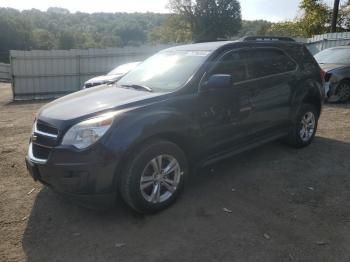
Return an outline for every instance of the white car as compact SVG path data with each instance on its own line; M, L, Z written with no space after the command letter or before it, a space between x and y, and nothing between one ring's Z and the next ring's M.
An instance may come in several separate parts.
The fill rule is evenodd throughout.
M142 62L131 62L133 63L129 63L121 65L117 67L105 75L95 77L91 79L90 79L84 83L83 89L92 87L105 84L113 83L117 81L122 77Z

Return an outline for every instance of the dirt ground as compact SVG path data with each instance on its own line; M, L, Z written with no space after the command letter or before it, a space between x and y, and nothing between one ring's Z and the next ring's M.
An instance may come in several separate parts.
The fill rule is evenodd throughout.
M0 261L167 261L266 261L270 262L293 261L350 261L350 105L326 105L320 121L317 137L311 146L301 150L291 149L278 142L269 144L202 170L191 179L183 195L174 206L156 215L142 216L130 211L120 200L114 209L102 212L81 208L58 196L31 179L26 172L24 161L32 123L35 113L44 103L12 103L10 86L2 84L0 88ZM224 212L222 208L226 208L233 213Z

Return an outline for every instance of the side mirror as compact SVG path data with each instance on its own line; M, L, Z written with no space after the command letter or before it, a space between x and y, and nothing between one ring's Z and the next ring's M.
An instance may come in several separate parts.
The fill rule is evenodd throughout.
M232 76L227 74L215 74L211 76L210 76L208 80L204 83L200 89L202 91L216 90L217 89L230 88L232 85Z

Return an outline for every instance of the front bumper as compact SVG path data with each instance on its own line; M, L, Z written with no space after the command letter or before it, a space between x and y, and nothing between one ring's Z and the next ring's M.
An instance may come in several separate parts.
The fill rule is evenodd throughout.
M74 158L70 154L63 151L54 152L50 157L62 160L60 161L44 161L33 156L30 144L28 154L25 159L28 172L36 182L38 181L59 193L70 198L79 204L90 207L108 207L114 204L116 196L116 162L112 161L108 162L106 161L96 162L96 158L91 153L88 157L84 156L83 161L77 157ZM76 160L72 163L72 159Z
M337 94L337 83L326 82L325 85L326 101L329 102L338 102L339 100L339 96Z

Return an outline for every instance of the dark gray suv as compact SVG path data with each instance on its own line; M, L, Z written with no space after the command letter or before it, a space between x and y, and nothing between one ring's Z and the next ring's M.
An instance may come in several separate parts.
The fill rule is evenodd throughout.
M119 195L132 208L139 212L150 213L166 208L176 200L183 188L192 166L204 166L276 139L284 138L293 147L303 147L309 145L314 137L321 110L323 94L321 69L304 45L287 38L250 38L232 42L217 42L186 45L163 50L145 61L125 76L116 85L88 89L66 96L48 104L40 110L34 123L26 163L32 177L56 191L88 204L112 203Z

